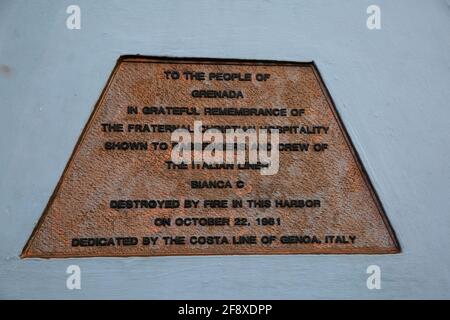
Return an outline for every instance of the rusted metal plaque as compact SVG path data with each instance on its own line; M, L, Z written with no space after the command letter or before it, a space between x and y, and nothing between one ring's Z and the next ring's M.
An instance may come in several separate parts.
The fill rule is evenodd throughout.
M63 257L191 255L366 253L370 254L395 253L400 251L395 235L314 63L200 59L182 59L127 56L120 58L82 134L51 198L22 253L22 257L58 258ZM255 130L276 129L279 136L279 168L275 174L263 175L261 169L265 162L236 164L210 165L199 162L173 162L174 132L178 128L192 133L195 121L201 121L201 134L211 127L224 134L229 129Z

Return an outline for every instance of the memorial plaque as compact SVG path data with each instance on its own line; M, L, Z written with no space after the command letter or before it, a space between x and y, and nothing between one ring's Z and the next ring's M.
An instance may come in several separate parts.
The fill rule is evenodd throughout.
M58 258L65 257L195 255L364 253L369 254L396 253L401 250L384 211L314 63L203 59L185 59L126 56L119 59L79 140L54 192L22 253L22 257ZM258 141L246 136L247 145L240 149L238 134L257 134ZM235 160L242 150L245 158ZM215 156L216 162L207 160L209 156Z

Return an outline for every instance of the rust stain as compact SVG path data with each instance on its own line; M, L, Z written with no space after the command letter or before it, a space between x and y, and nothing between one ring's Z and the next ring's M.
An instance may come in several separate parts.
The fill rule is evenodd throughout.
M0 64L0 74L7 75L5 76L10 76L12 72L12 70L10 66L4 64Z
M66 257L192 255L335 253L356 253L375 254L400 252L400 247L383 209L314 63L205 59L187 59L126 56L120 58L104 89L45 210L22 253L22 257L59 258ZM144 151L105 150L105 141L170 142L170 132L104 132L101 125L105 123L137 124L160 124L193 125L193 120L202 120L205 125L304 126L321 126L329 128L327 133L309 134L281 134L280 141L284 143L328 143L328 149L323 152L280 152L280 171L272 176L263 176L256 170L168 170L165 161L170 160L170 149L154 151L151 147ZM165 70L239 73L270 74L270 80L264 82L250 81L235 82L217 81L168 81L163 74ZM304 115L284 117L206 116L201 113L208 107L250 107L304 109ZM272 207L216 208L183 208L183 202L190 199L199 200L244 200L270 200ZM111 208L111 200L178 200L182 205L178 208ZM192 98L191 91L196 88L212 90L239 89L245 93L245 99L218 99ZM195 107L202 115L146 115L141 112L144 106L162 106ZM191 180L208 181L215 180L246 181L243 189L192 189ZM216 218L213 225L175 225L176 218ZM275 207L275 200L287 200L298 205L306 200L315 200L316 207ZM184 237L185 244L166 244L163 237ZM160 226L155 223L157 218L170 219L171 226ZM140 111L136 114L127 114L127 106L137 106ZM192 243L193 240L205 239L205 244ZM225 238L230 242L219 244L215 243ZM272 239L271 243L264 243L263 239ZM230 225L220 225L228 219ZM148 239L157 239L154 244ZM251 243L253 236L257 243Z

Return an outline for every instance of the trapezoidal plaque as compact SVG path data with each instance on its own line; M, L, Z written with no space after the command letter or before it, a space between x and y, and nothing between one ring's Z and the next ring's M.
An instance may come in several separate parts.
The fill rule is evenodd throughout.
M204 59L189 59L124 56L119 59L86 125L58 184L22 253L22 257L56 258L65 257L193 255L365 253L369 254L396 253L400 251L398 242L366 173L314 63ZM212 128L224 135L231 130L252 130L276 129L279 135L279 166L276 174L262 175L263 162L213 164L197 162L174 163L172 155L174 130L181 129L193 135L195 123L201 122L200 135Z

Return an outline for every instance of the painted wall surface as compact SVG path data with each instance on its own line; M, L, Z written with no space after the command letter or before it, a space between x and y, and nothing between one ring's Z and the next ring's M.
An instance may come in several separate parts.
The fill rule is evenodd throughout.
M0 0L0 298L331 298L450 298L450 4L446 0L360 1L236 1L93 1L83 0L61 1L14 1ZM305 255L64 259L60 260L20 259L19 255L54 189L98 97L118 57L124 54L315 61L323 77L384 206L402 247L402 254L393 255ZM72 264L80 265L82 272L82 290L66 290L66 267ZM75 3L81 7L81 30L66 29L66 7ZM382 269L382 290L368 290L366 268L374 263ZM372 4L381 6L381 30L370 30L366 27L367 7Z

